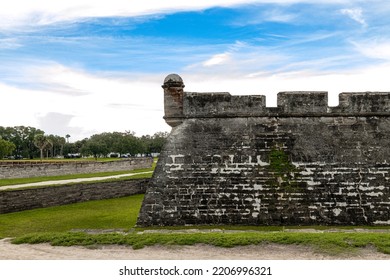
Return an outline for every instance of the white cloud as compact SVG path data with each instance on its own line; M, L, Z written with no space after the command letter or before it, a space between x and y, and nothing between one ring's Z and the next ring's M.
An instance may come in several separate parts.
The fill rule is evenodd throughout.
M287 72L273 74L265 72L253 77L238 76L234 78L223 75L213 76L212 80L202 73L197 73L182 75L187 90L193 92L229 92L236 95L266 95L267 106L276 106L276 97L278 92L287 91L329 91L328 98L330 106L334 106L338 105L338 94L342 92L384 91L389 93L390 89L388 81L388 74L390 71L390 64L384 64L373 67L367 67L348 71L328 72L301 71Z
M284 13L278 10L272 10L274 11L270 11L268 15L265 19L267 21L276 22L280 22L285 23L292 22L295 18L296 20L297 15L289 13Z
M353 20L359 23L364 26L367 26L367 24L363 16L363 12L361 8L356 8L352 9L344 9L340 10L341 13L348 16L349 17Z
M352 43L356 48L356 50L365 56L371 58L373 58L385 60L390 60L390 41L383 40L371 39L372 40L367 40L360 42L352 42Z
M107 1L85 0L63 0L59 1L47 0L15 0L11 1L0 1L0 30L30 26L51 24L59 22L75 21L95 17L118 17L125 16L129 17L158 14L167 14L180 11L201 10L217 6L226 7L245 4L266 3L286 4L299 3L348 3L352 0L196 0L198 1L160 0L115 0Z
M45 129L46 133L62 135L71 134L73 140L78 140L89 136L94 133L131 130L135 131L137 135L152 134L158 131L165 131L169 130L163 119L163 95L161 87L164 77L150 75L144 77L136 76L125 78L112 74L92 74L76 69L69 68L58 64L54 64L32 68L24 74L35 72L34 78L40 83L39 90L22 89L0 83L0 91L7 102L3 103L0 112L1 126L29 125ZM69 92L65 95L62 88L68 88ZM126 106L111 106L114 104Z
M39 114L38 113L36 117L37 119L39 128L46 132L46 134L52 134L57 135L64 136L64 131L67 131L67 134L71 134L71 135L75 132L79 132L83 131L83 129L79 127L72 127L69 125L71 120L74 116L73 115L57 113L58 112L48 112L43 115Z
M191 64L184 68L184 72L202 72L209 76L214 75L218 76L220 74L226 76L233 77L247 75L253 72L257 72L272 68L277 68L280 63L287 63L287 56L275 49L271 50L262 46L256 46L239 41L229 45L220 46L224 48L222 52L213 55L205 60Z
M270 22L289 23L294 21L298 16L297 14L289 13L281 9L274 8L270 9L266 9L262 8L254 9L252 8L250 12L241 17L240 17L233 22L232 25L237 26L257 25L266 22Z
M63 1L41 0L29 1L31 0L14 0L12 1L1 1L0 6L0 29L4 29L27 25L45 25L58 22L78 20L87 18L96 17L129 16L138 16L162 13L169 13L182 10L195 10L202 9L216 5L228 6L233 4L237 4L255 1L212 1L212 4L208 1L201 0L197 1L176 1L168 0L164 1L152 0L135 1L121 0L102 1L88 0L69 0Z
M20 47L23 45L15 38L3 38L5 39L0 39L0 50L3 49L15 49Z
M228 53L223 53L221 54L217 54L213 56L209 59L203 62L202 65L206 67L217 65L220 65L226 63L230 58L230 54Z

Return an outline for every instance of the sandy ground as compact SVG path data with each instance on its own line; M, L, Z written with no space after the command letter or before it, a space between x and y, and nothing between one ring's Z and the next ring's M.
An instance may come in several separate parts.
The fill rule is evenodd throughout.
M222 260L226 259L235 260L254 260L258 259L265 260L315 260L330 259L369 260L390 260L390 255L379 253L373 248L366 248L350 254L333 256L321 254L317 253L309 247L290 245L269 244L238 247L232 248L222 248L206 245L184 246L157 246L147 247L143 249L134 250L130 247L113 245L87 248L75 246L73 247L58 247L47 244L40 244L32 245L28 244L16 245L11 244L9 239L2 239L0 242L0 260L73 260L77 259L98 260L167 260L171 259L180 260Z

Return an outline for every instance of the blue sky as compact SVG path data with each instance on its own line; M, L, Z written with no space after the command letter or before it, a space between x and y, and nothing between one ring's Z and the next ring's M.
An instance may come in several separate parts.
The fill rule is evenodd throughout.
M276 106L276 92L290 90L328 90L330 106L338 105L338 93L345 91L388 91L390 87L387 81L390 68L390 4L385 1L319 0L262 0L258 1L232 0L225 1L203 0L184 4L180 1L126 0L97 1L88 0L46 1L15 0L0 4L0 92L3 101L0 113L0 126L29 125L63 136L69 133L75 141L99 132L131 130L138 135L170 130L163 120L163 104L161 84L168 73L178 73L183 77L187 91L229 91L233 94L262 94L267 96L267 106Z

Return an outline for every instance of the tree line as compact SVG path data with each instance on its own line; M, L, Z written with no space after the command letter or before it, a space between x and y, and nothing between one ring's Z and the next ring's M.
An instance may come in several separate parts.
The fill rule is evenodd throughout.
M121 157L134 156L139 154L150 155L160 152L168 135L166 132L158 132L153 135L146 135L139 137L135 136L134 132L127 131L125 132L108 132L92 135L91 137L71 143L69 142L70 134L64 137L52 134L48 135L42 130L33 127L25 126L4 127L0 126L0 159L6 158L19 159L24 158L28 159L39 158L79 157L86 156L92 156L96 158L109 156L114 157Z

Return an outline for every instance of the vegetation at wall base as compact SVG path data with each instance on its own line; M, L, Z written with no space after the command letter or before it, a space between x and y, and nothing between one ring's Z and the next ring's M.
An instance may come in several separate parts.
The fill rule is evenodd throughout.
M273 243L287 245L299 245L310 246L317 252L335 255L346 253L353 253L356 249L374 245L380 253L390 254L390 241L389 234L385 233L347 233L343 232L321 233L273 232L235 232L231 233L225 232L189 233L144 233L142 234L134 232L125 234L121 233L91 234L80 232L64 232L60 233L42 233L30 234L13 239L14 244L28 243L32 244L43 243L49 243L55 246L69 246L78 245L82 246L95 245L114 245L112 244L132 246L135 250L146 246L159 245L183 245L206 244L215 246L228 248L238 246L257 245L267 243Z

